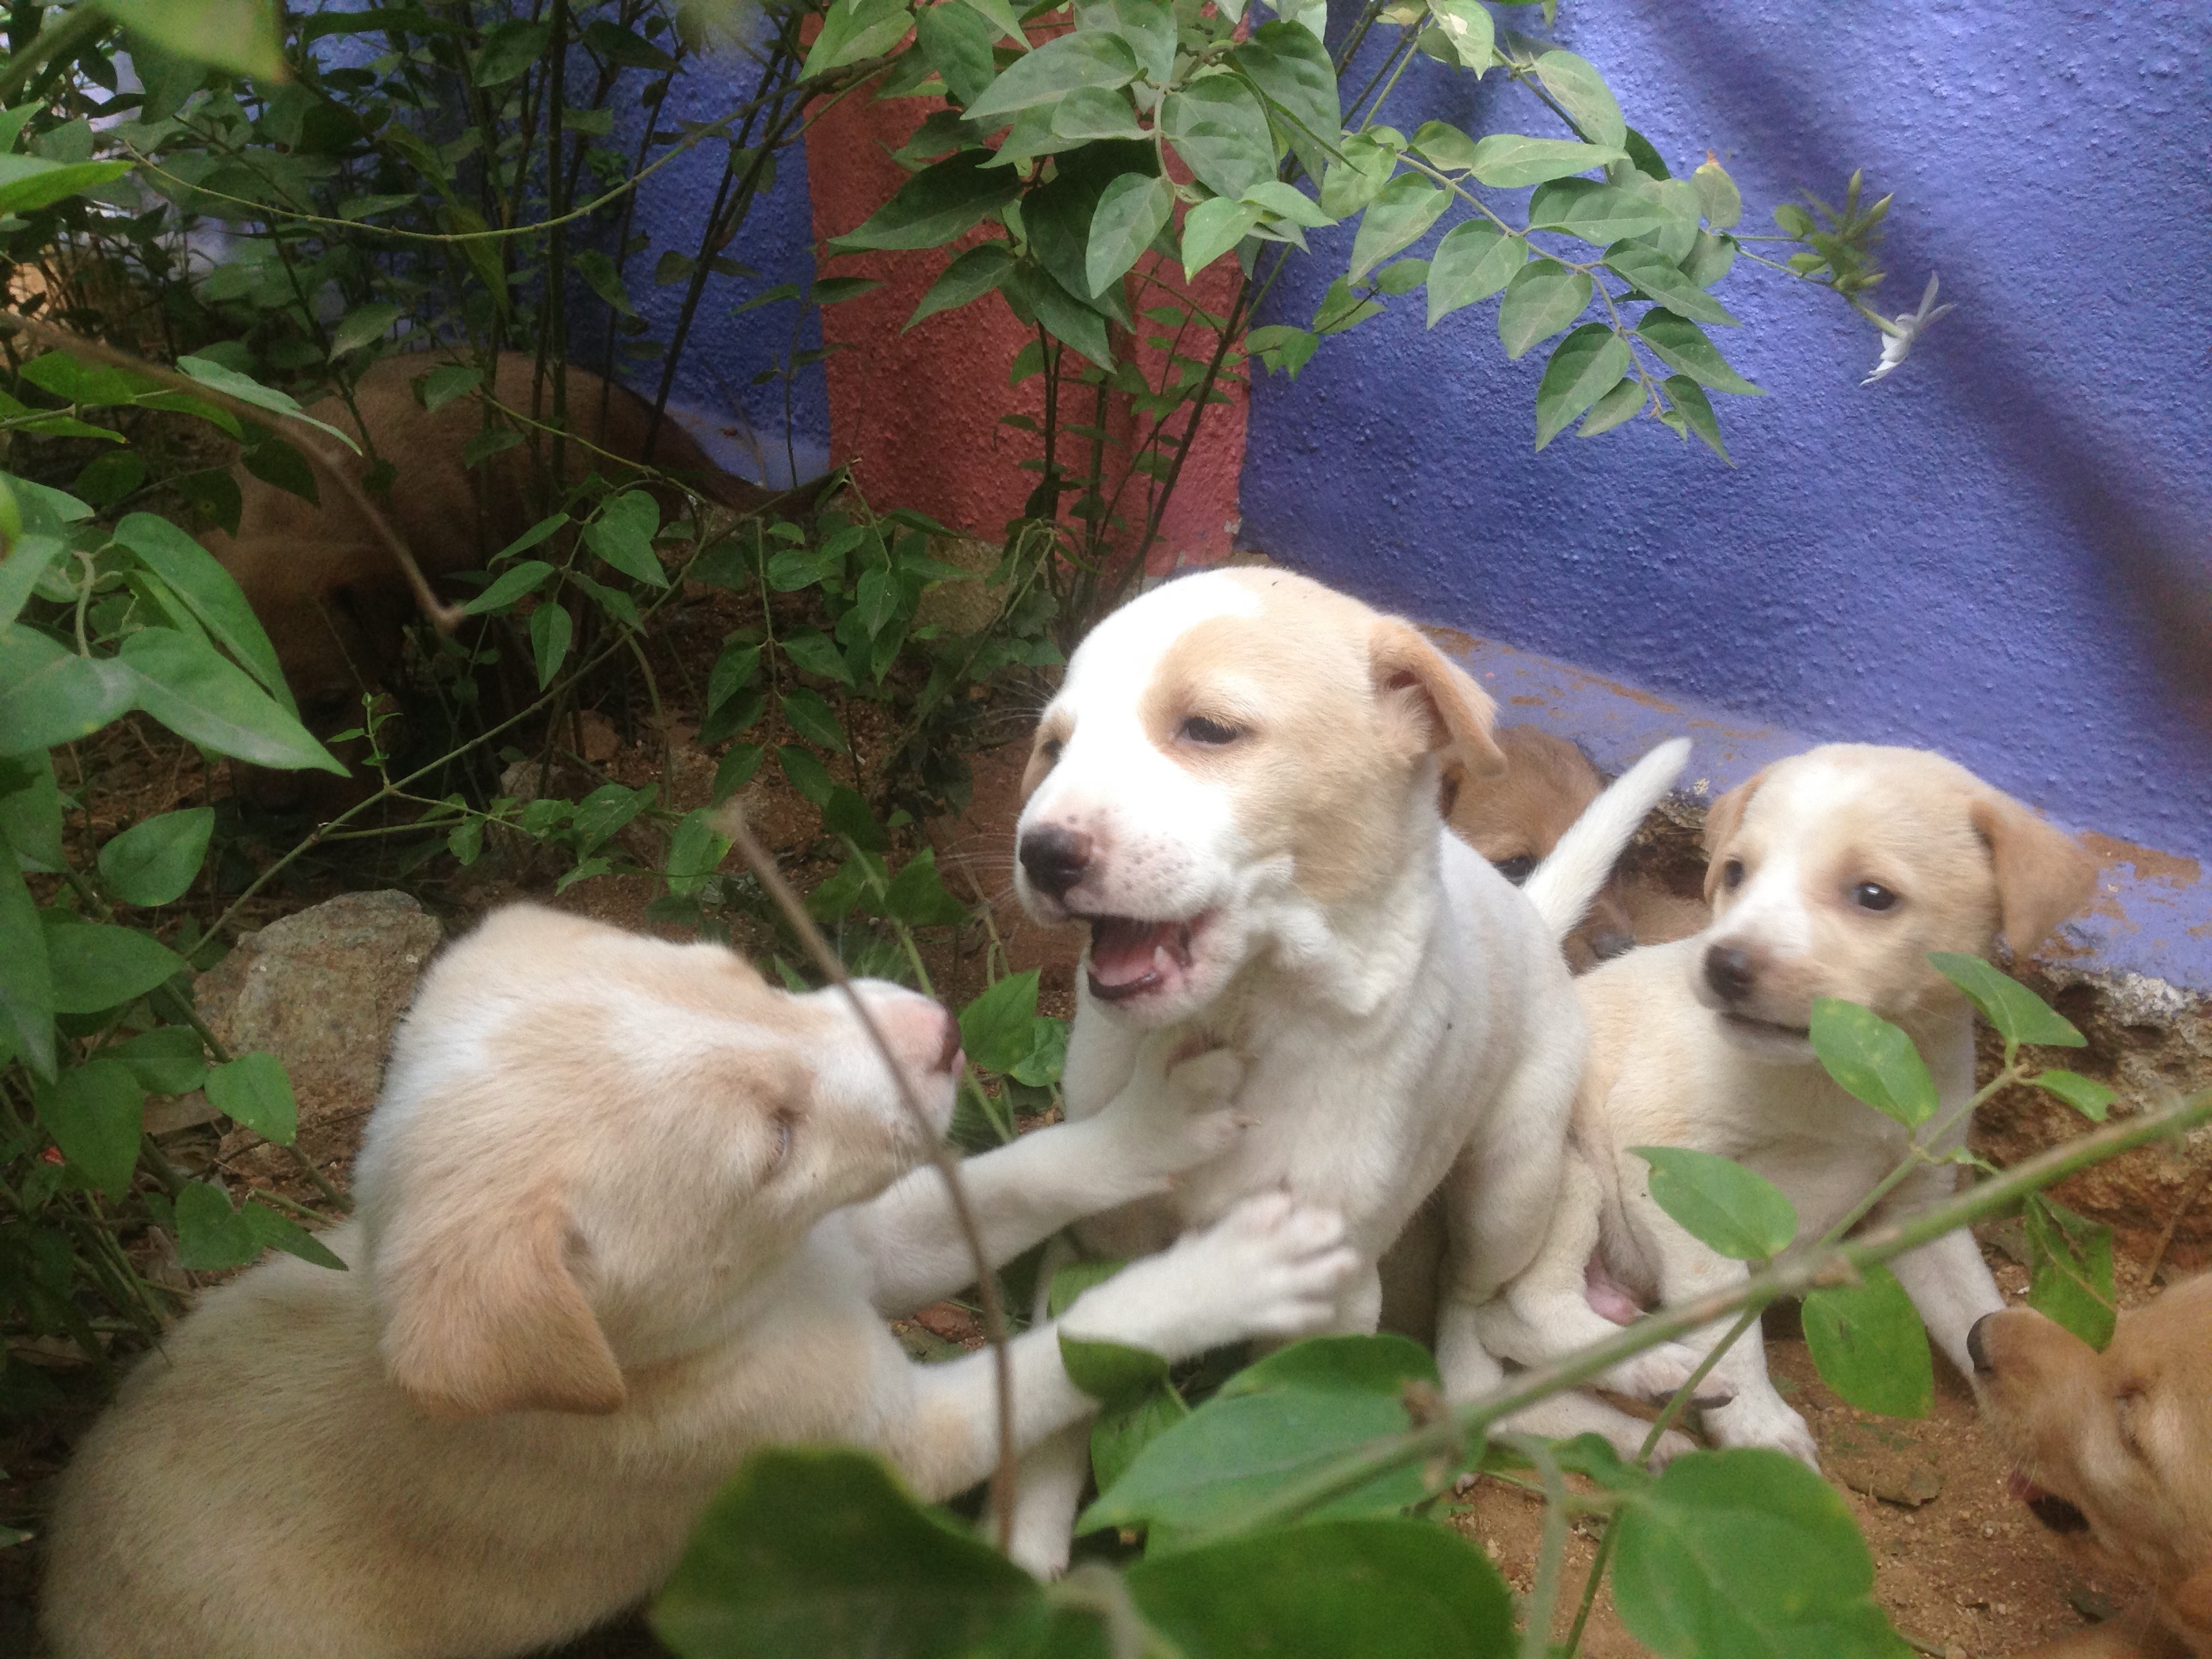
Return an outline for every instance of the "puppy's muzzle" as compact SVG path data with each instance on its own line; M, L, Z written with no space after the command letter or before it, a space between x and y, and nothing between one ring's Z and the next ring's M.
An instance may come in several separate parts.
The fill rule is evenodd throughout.
M1755 988L1758 976L1757 964L1750 952L1738 947L1717 944L1707 950L1704 963L1704 973L1707 984L1717 996L1728 1004L1739 1004L1748 999Z
M1032 829L1021 836L1016 856L1031 883L1041 893L1057 902L1060 900L1083 879L1091 865L1094 848L1093 838L1087 833L1048 825Z

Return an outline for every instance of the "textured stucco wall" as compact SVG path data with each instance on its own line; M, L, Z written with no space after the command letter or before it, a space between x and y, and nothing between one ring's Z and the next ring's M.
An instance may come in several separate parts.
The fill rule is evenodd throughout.
M1491 301L1425 331L1419 296L1322 349L1297 383L1264 377L1255 389L1242 499L1245 543L1387 604L1810 738L1850 738L1937 746L2064 822L2185 856L2212 857L2212 708L2192 706L2143 639L2146 609L2128 581L2154 553L2204 586L2212 500L2212 13L2176 0L2108 6L1713 0L1674 5L1565 0L1558 35L1606 72L1628 113L1679 173L1715 149L1745 190L1747 230L1802 187L1833 198L1853 164L1896 195L1878 309L1910 309L1932 267L1958 306L1890 380L1862 390L1878 338L1838 302L1766 274L1741 274L1723 293L1748 327L1714 331L1735 363L1773 394L1756 400L1717 397L1738 471L1647 424L1532 453L1532 398L1546 351L1504 363ZM1407 131L1427 114L1547 134L1549 118L1514 87L1469 87L1419 59L1391 106ZM1268 319L1303 321L1345 258L1349 236L1328 234L1282 289ZM2212 984L2212 925L2199 948Z

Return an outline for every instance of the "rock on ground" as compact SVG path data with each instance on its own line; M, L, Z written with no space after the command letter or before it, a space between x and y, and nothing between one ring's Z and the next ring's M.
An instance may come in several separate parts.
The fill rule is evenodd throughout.
M440 923L408 894L388 890L346 895L286 917L245 937L219 966L199 977L194 994L200 1015L234 1054L262 1050L275 1054L287 1067L300 1108L299 1147L319 1168L342 1182L356 1150L363 1121L377 1098L392 1030L413 994L418 975L443 936ZM289 1161L242 1131L228 1139L222 1152L268 1176L283 1172Z

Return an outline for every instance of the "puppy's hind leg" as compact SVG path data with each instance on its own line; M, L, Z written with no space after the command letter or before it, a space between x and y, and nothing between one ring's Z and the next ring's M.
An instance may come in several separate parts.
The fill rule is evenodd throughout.
M1008 1553L1014 1562L1040 1579L1057 1578L1066 1571L1072 1546L1073 1527L1090 1474L1090 1424L1086 1419L1040 1443L1021 1458L1018 1469L1018 1486Z

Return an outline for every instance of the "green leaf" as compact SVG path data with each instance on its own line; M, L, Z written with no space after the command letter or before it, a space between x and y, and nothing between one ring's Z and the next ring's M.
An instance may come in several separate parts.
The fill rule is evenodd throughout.
M1924 1418L1932 1405L1933 1369L1925 1328L1909 1296L1887 1267L1869 1266L1857 1286L1821 1288L1807 1294L1802 1305L1802 1325L1808 1348L1824 1381L1850 1404L1870 1412L1899 1418Z
M844 753L849 747L834 711L821 696L805 688L796 688L779 697L780 708L787 724L798 734L823 747Z
M1565 109L1585 139L1596 145L1616 148L1626 147L1627 129L1617 101L1594 66L1573 52L1556 50L1545 52L1534 63L1535 74L1544 88Z
M1520 266L1506 287L1498 313L1498 332L1509 359L1518 359L1541 341L1563 330L1583 312L1591 296L1594 286L1589 276L1549 258L1536 258Z
M187 1182L173 1200L179 1264L191 1271L222 1271L247 1265L259 1255L262 1247L245 1217L234 1210L223 1191L205 1182Z
M141 395L159 390L158 384L112 365L90 363L66 351L55 350L44 353L25 363L19 373L21 380L51 392L64 401L87 409L127 404Z
M963 1048L971 1066L998 1073L1008 1073L1027 1057L1033 1042L1031 1022L1036 1015L1040 969L1031 969L1000 978L963 1009L958 1017Z
M907 862L886 888L883 907L885 916L913 927L960 925L970 920L969 909L945 887L938 869L934 848L926 847Z
M0 759L0 840L8 843L25 870L40 872L57 872L64 867L63 808L50 755L39 753ZM0 849L0 861L4 861L5 849Z
M1519 188L1593 170L1626 158L1625 152L1617 147L1507 134L1492 134L1477 143L1471 164L1478 180L1494 188Z
M1681 374L1709 388L1747 396L1765 396L1765 390L1744 379L1728 365L1704 332L1691 320L1664 309L1655 309L1646 313L1638 325L1638 333L1655 356Z
M762 644L738 642L728 645L717 659L709 676L706 706L710 711L721 706L739 691L750 686L756 681L763 650Z
M963 234L987 215L1004 207L1021 194L1022 180L1007 170L985 170L994 158L988 150L967 150L931 166L908 180L884 206L854 229L830 241L831 253L870 250L903 250L939 246ZM1046 48L1021 61L1030 62Z
M127 1193L137 1161L143 1127L143 1092L130 1068L116 1061L95 1059L63 1071L52 1085L33 1091L38 1116L66 1159L110 1198L120 1199Z
M361 306L349 312L332 331L330 354L332 359L362 349L384 337L404 313L400 307L388 302L379 301Z
M1089 294L1102 294L1127 272L1169 222L1174 202L1173 189L1166 178L1130 172L1112 179L1102 192L1091 226L1085 264Z
M465 614L478 615L510 609L515 601L542 586L546 578L553 574L554 567L544 561L530 560L520 562L501 574L491 585L461 608Z
M2110 1343L2117 1317L2112 1237L2110 1231L2039 1194L2030 1196L2022 1215L2031 1257L2030 1305L2100 1352Z
M1000 288L1017 263L1007 244L992 240L965 251L951 262L938 280L925 295L903 327L908 330L928 316L967 304Z
M531 614L529 631L538 688L541 691L547 688L566 659L573 636L574 621L563 605L550 601L540 604Z
M483 372L474 366L458 364L442 364L431 369L422 378L419 386L420 401L426 411L434 413L457 398L473 392L483 384Z
M273 644L232 575L204 547L171 522L149 513L132 513L118 523L113 536L168 586L210 635L290 712L295 712Z
M204 747L260 765L285 769L316 769L346 776L346 769L288 712L245 674L207 645L167 628L146 628L127 637L117 660L137 677L133 694L136 705L175 732Z
M1342 140L1340 159L1330 161L1323 174L1318 198L1323 211L1335 220L1344 220L1358 212L1372 201L1393 174L1397 165L1398 153L1363 135L1353 135Z
M57 920L57 912L41 913L52 979L52 1006L58 1014L98 1013L137 1000L186 969L185 961L147 933L116 925Z
M1364 211L1354 242L1348 276L1355 283L1377 265L1407 247L1425 234L1450 201L1449 195L1420 174L1408 172L1390 180Z
M1734 465L1722 439L1717 419L1702 387L1686 375L1671 376L1662 385L1667 397L1688 425L1725 463Z
M1689 253L1680 264L1684 275L1700 289L1708 289L1728 276L1735 260L1738 245L1735 238L1699 230ZM1682 314L1695 316L1694 313L1683 310ZM1698 320L1717 320L1708 317Z
M1652 231L1663 222L1662 216L1651 202L1632 191L1592 179L1573 178L1553 180L1535 189L1529 202L1529 228L1558 230L1600 246Z
M982 131L989 131L1018 112L1056 100L1082 87L1116 88L1137 78L1139 71L1136 58L1127 44L1114 33L1102 32L1080 32L1057 37L1018 59L1000 74L982 97L968 109L968 118Z
M295 418L334 437L356 455L361 453L359 443L338 428L305 414L297 402L285 393L266 386L249 376L203 356L187 356L178 357L176 368L192 380L245 403Z
M1127 1569L1127 1588L1146 1622L1188 1656L1266 1655L1285 1659L1504 1659L1516 1652L1514 1599L1494 1566L1467 1537L1433 1522L1390 1519L1352 1519L1312 1522L1148 1559Z
M1062 1329L1057 1340L1065 1370L1076 1386L1103 1402L1118 1401L1146 1393L1168 1380L1171 1367L1165 1358L1144 1349L1110 1341L1075 1338Z
M291 1146L297 1133L297 1104L285 1067L274 1054L252 1052L210 1069L204 1086L209 1102L238 1123L277 1145Z
M1715 232L1729 230L1741 221L1742 210L1741 196L1732 179L1716 160L1709 160L1694 169L1692 177L1706 222Z
M1272 215L1303 227L1311 228L1325 228L1334 222L1315 201L1288 183L1270 178L1246 191L1242 199L1251 204L1260 206Z
M525 441L521 434L510 427L495 425L477 431L465 444L460 456L464 470L473 470L493 457L523 444Z
M1198 1533L1231 1529L1254 1503L1380 1437L1404 1432L1409 1425L1402 1395L1408 1382L1440 1387L1434 1362L1419 1346L1395 1335L1313 1338L1277 1352L1238 1374L1214 1397L1148 1445L1128 1470L1078 1522L1079 1533L1120 1526L1152 1526L1154 1552L1196 1541ZM1380 1476L1315 1511L1315 1519L1395 1513L1428 1495L1420 1470L1402 1469Z
M653 541L660 526L659 508L651 495L641 489L628 491L607 501L594 521L586 526L582 535L587 547L605 562L649 586L666 588L670 580L653 550Z
M1607 250L1604 264L1627 280L1646 296L1680 315L1699 321L1727 326L1738 326L1741 321L1714 300L1682 270L1654 248L1626 241Z
M1778 1255L1796 1237L1799 1218L1789 1198L1765 1177L1727 1158L1689 1148L1631 1147L1630 1152L1650 1164L1649 1195L1667 1214L1708 1247L1733 1260L1758 1261Z
M1030 50L1030 45L1020 21L1019 14L1008 0L964 0L993 24L997 32L995 39L1012 41L1024 53Z
M1678 264L1690 256L1703 233L1699 227L1700 206L1695 188L1686 180L1674 179L1656 180L1631 173L1626 179L1614 180L1618 187L1629 190L1655 204L1664 217L1661 227L1639 240Z
M1177 43L1176 14L1164 0L1077 0L1074 9L1078 30L1109 32L1127 44L1139 62L1140 76L1159 86L1166 87L1172 76Z
M1597 400L1577 432L1577 438L1593 437L1632 420L1644 410L1648 399L1647 389L1640 380L1632 377L1624 379Z
M1440 121L1432 120L1424 123L1413 135L1411 148L1444 172L1471 172L1475 155L1475 141L1462 129Z
M711 803L719 806L749 783L764 758L764 746L757 744L735 746L724 755L718 765L711 787Z
M471 78L479 88L498 87L516 78L532 68L544 53L550 40L551 29L544 23L511 19L495 23L485 31L484 40L473 60Z
M100 849L97 862L100 876L112 893L126 904L156 907L174 902L188 890L204 859L216 821L213 808L199 807L159 814L111 838Z
M1432 327L1447 314L1487 298L1503 289L1527 260L1528 246L1520 236L1509 236L1485 221L1468 221L1447 232L1434 252L1427 277L1428 326Z
M1936 1085L1911 1040L1904 1030L1857 1004L1826 997L1814 999L1808 1035L1816 1054L1834 1081L1847 1092L1908 1128L1915 1129L1932 1117L1939 1104Z
M972 105L988 87L997 73L992 51L997 31L978 11L967 6L933 5L923 9L915 21L918 50L962 106Z
M185 1025L161 1026L100 1048L96 1058L118 1061L128 1066L143 1088L150 1094L178 1094L202 1086L207 1073L201 1040L197 1032Z
M800 669L847 684L853 684L853 677L843 656L831 640L817 631L805 630L787 635L778 642L785 656Z
M1218 197L1188 210L1185 215L1181 256L1188 279L1194 279L1199 271L1236 246L1258 222L1264 210L1256 205Z
M695 1527L684 1553L648 1615L655 1635L683 1659L957 1659L982 1651L1048 1651L994 1642L1027 1620L1048 1617L1037 1581L980 1540L916 1504L874 1458L848 1449L778 1448L756 1454L743 1465Z
M570 259L571 269L582 276L596 295L618 313L628 318L638 315L628 293L620 272L611 258L598 249L583 249L573 253Z
M915 20L902 0L842 0L825 9L823 25L800 70L801 79L811 78L891 50L914 26Z
M1909 1653L1872 1599L1872 1560L1841 1496L1814 1472L1780 1451L1749 1449L1680 1456L1613 1522L1619 1540L1613 1585L1617 1610L1632 1635L1667 1659L1909 1659Z
M0 750L10 754L33 753L84 738L128 710L137 686L135 677L115 660L79 657L48 637L19 623L0 629Z
M1609 325L1593 322L1573 331L1556 347L1549 358L1536 394L1536 449L1540 449L1618 383L1633 362L1629 347Z
M715 873L732 843L715 828L709 808L696 808L678 823L671 839L665 874L671 893L684 894L696 892Z
M1224 74L1206 76L1164 97L1159 119L1161 131L1197 179L1220 198L1235 198L1276 173L1275 154L1267 119L1256 95L1240 76Z
M1126 90L1083 88L1066 94L1052 107L1051 128L1055 137L1079 140L1109 138L1146 140L1150 136L1139 122Z
M1307 174L1319 179L1327 169L1331 152L1341 141L1340 103L1336 73L1328 52L1314 33L1297 23L1279 20L1260 25L1248 40L1232 50L1230 59L1256 88Z
M26 215L116 179L131 170L129 161L88 161L62 163L28 155L0 154L0 215Z
M2029 1077L2029 1082L2053 1094L2093 1121L2105 1121L2109 1108L2118 1097L2116 1091L2105 1084L2069 1070L2053 1069Z
M51 1081L55 1077L57 1059L53 1025L55 998L46 944L37 910L15 858L6 847L0 847L0 1042L10 1044L39 1077Z
M580 850L587 853L596 849L634 819L649 803L653 792L648 788L633 789L616 783L600 785L579 801L570 827Z
M1928 960L1969 998L2007 1042L2077 1048L2087 1046L2084 1036L2031 990L1978 957L1960 953L1931 953Z
M261 441L243 449L240 458L251 476L300 497L313 505L319 505L319 480L307 456L293 444L270 433Z
M1091 1455L1095 1478L1102 1488L1112 1485L1127 1469L1142 1450L1162 1433L1189 1414L1190 1409L1171 1383L1163 1381L1139 1393L1103 1405L1093 1419L1091 1436Z
M292 1221L257 1199L249 1200L240 1211L257 1246L276 1249L326 1269L346 1272L346 1264L315 1237Z
M4 563L0 563L0 629L13 624L46 571L67 549L57 536L23 536L18 534L8 538L8 551ZM0 483L0 490L6 490L5 483Z
M788 744L781 746L777 751L781 769L796 791L818 808L825 806L835 787L820 759L809 750Z
M1493 58L1495 24L1486 8L1477 0L1429 0L1429 9L1463 66L1480 76L1490 65Z

